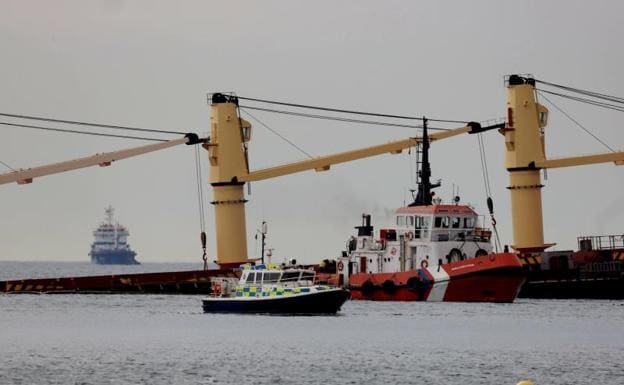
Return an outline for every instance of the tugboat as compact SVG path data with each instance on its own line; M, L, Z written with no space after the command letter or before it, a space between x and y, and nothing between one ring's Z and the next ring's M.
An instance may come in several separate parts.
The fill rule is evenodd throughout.
M91 250L89 254L92 263L97 264L106 264L135 265L140 263L135 259L136 253L130 249L127 239L129 235L128 229L118 223L114 223L114 209L110 206L105 209L106 219L93 233L95 240L91 246Z
M246 265L241 266L242 272L240 279L217 277L212 279L212 295L203 299L203 308L205 313L257 313L280 314L335 314L350 297L350 292L343 288L332 286L315 284L315 274L314 270L293 267L282 269L273 264L261 264L256 266Z
M430 182L431 171L428 156L429 144L426 125L424 125L422 147L417 154L423 157L417 161L421 171L417 171L418 187L414 202L395 211L394 224L379 231L379 237L375 238L370 215L363 214L362 225L357 227L357 237L352 236L347 242L347 249L337 261L338 282L352 292L352 298L358 300L496 302L513 302L525 279L522 263L513 253L492 253L491 239L492 231L478 224L479 215L469 206L459 204L459 197L455 197L453 204L442 204L441 199L433 197L432 189L440 186L439 182L434 184Z

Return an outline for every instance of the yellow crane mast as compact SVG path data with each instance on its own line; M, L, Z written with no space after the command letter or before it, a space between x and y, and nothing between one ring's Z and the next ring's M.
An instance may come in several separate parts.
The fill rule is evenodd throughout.
M507 84L507 125L499 131L505 136L506 160L505 164L509 174L511 198L513 237L513 248L522 254L540 252L553 245L544 243L541 191L543 187L540 171L543 169L575 166L599 163L613 162L618 165L624 164L624 152L614 152L594 155L554 159L547 159L545 152L545 129L548 119L548 109L537 102L534 78L515 75L510 75Z

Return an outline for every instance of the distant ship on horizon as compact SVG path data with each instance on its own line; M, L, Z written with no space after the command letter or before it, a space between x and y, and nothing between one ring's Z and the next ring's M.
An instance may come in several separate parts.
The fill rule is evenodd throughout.
M106 219L93 233L95 239L91 246L91 250L89 254L92 263L97 264L104 264L108 265L112 264L129 265L141 264L135 259L136 253L130 249L127 239L129 235L128 229L118 223L114 223L114 208L110 206L105 209Z

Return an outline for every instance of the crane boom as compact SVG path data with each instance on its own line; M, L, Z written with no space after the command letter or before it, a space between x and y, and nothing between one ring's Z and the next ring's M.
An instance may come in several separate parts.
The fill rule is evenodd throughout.
M182 138L123 150L99 154L43 166L19 170L3 174L0 174L0 185L15 182L19 184L26 184L31 183L34 178L44 176L75 170L97 165L102 166L110 166L112 162L168 148L182 144L195 144L203 142L196 134L187 134Z
M535 162L535 166L539 168L558 168L603 163L613 162L617 165L624 165L624 152L613 152L611 153L607 153L590 155L573 157L548 159L541 161Z
M278 166L261 169L249 172L247 175L237 178L241 182L246 182L263 180L313 169L317 171L328 171L331 165L348 162L387 153L397 154L408 148L416 146L420 142L421 138L409 138L379 145L348 151L327 156L323 156ZM469 132L477 126L473 123L464 127L440 132L430 135L430 141L439 140Z

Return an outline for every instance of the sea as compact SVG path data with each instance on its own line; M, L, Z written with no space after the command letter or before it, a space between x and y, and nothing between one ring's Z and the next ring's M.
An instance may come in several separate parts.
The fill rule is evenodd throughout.
M387 384L513 384L528 379L538 385L624 384L624 301L582 300L538 300L520 299L511 304L465 303L424 303L349 301L336 316L288 316L203 314L200 295L164 295L0 294L0 384ZM0 262L0 280L10 279L199 269L201 264L144 264L137 266L97 266L86 263L60 262Z

